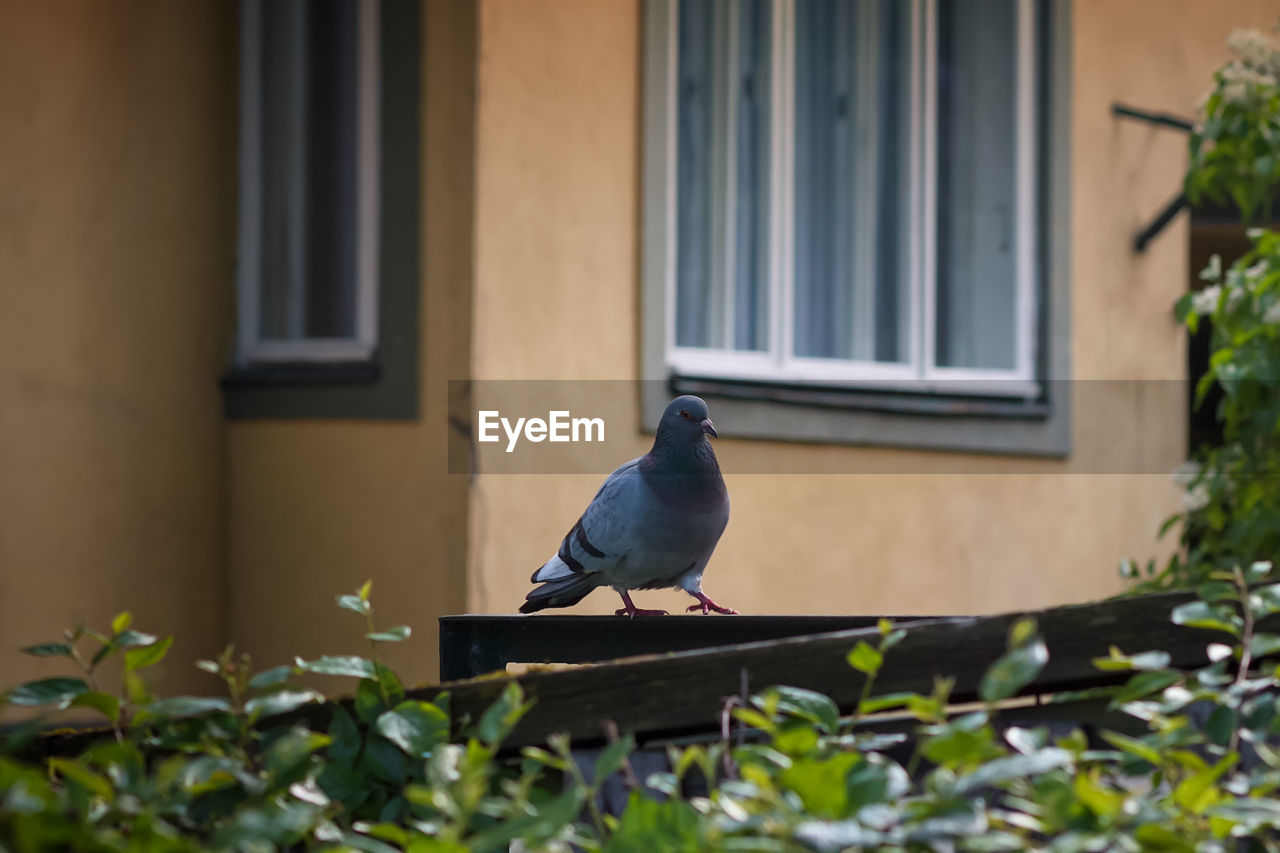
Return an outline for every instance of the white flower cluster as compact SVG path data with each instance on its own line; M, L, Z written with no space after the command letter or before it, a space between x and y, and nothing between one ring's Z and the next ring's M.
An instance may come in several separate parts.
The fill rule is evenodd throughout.
M1214 284L1196 292L1192 298L1192 311L1200 315L1210 315L1216 310L1221 294L1221 286Z
M1193 295L1191 309L1195 314L1210 315L1216 311L1225 290L1226 296L1225 309L1228 313L1235 310L1251 296L1254 313L1262 309L1259 304L1258 289L1270 269L1267 260L1260 260L1245 268L1233 267L1227 271L1224 280L1219 255L1213 255L1209 264L1200 274L1201 279L1212 283ZM1274 322L1280 318L1280 309L1271 306L1263 319L1267 322Z
M1184 509L1189 512L1194 512L1204 508L1209 504L1210 500L1207 484L1201 483L1183 493L1182 500Z
M1191 485L1196 479L1200 473L1201 467L1199 463L1193 460L1186 460L1178 465L1174 470L1172 476L1173 482L1180 487L1185 488Z
M1203 508L1208 505L1210 498L1207 484L1200 479L1201 467L1199 463L1193 460L1186 460L1175 468L1172 477L1174 483L1185 490L1182 499L1185 511L1193 512Z
M1265 74L1280 75L1280 46L1270 37L1255 29L1236 29L1226 38L1227 48L1245 64Z
M1256 30L1236 30L1231 33L1227 40L1227 47L1239 58L1222 68L1220 75L1220 91L1225 102L1238 104L1250 104L1264 96L1265 90L1275 89L1280 81L1280 47L1268 36Z

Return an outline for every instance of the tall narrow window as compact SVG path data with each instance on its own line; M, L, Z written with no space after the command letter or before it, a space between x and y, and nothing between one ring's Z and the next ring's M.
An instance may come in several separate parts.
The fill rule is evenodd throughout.
M242 0L240 239L238 279L238 362L243 363L291 361L359 361L371 358L377 344L378 126L377 0Z
M676 98L678 117L677 180L682 188L675 205L679 245L676 272L677 313L676 339L681 346L753 351L766 348L768 190L770 45L769 0L679 0L679 66Z

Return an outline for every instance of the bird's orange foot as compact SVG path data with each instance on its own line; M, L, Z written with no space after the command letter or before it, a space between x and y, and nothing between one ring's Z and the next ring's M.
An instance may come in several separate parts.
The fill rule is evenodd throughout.
M699 603L688 607L686 612L700 611L705 616L710 610L720 614L731 615L740 615L739 612L731 608L720 606L705 595L700 593L691 593L698 599Z

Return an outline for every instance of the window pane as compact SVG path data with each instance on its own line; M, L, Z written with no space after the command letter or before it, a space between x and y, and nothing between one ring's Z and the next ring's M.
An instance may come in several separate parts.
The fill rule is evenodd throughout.
M767 346L769 95L769 3L765 0L683 0L679 5L676 184L677 188L676 339L678 346L757 350Z
M761 350L767 347L767 309L769 218L768 172L769 154L770 93L769 46L769 3L765 0L747 0L738 3L736 80L731 95L736 104L735 234L734 255L734 349Z
M357 60L357 0L270 0L263 4L263 90L262 107L263 241L259 333L264 340L349 337L356 335L356 290Z
M795 64L795 280L794 351L799 356L894 362L908 359L907 238L909 231L909 87L910 77L909 4L882 0L797 0Z
M939 366L994 369L1016 368L1016 96L1017 0L968 0L965 4L938 3L936 314L936 359Z

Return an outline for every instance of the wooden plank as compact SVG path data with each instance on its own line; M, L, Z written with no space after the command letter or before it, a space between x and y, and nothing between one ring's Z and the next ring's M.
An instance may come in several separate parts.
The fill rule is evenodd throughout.
M714 617L687 615L632 619L614 616L577 616L558 614L527 616L493 616L467 614L439 618L441 681L454 681L500 670L508 663L587 663L636 656L731 645L874 626L878 616L756 616ZM893 621L915 621L927 617L894 616Z
M876 629L853 629L813 636L744 644L732 647L645 657L571 671L530 673L516 679L536 704L512 735L509 746L540 743L552 732L567 731L576 741L589 742L603 738L602 721L612 719L621 729L645 736L703 729L715 724L726 696L737 694L744 671L751 691L782 684L814 689L831 696L845 711L852 708L862 689L863 677L848 666L845 656L860 638L874 641ZM1021 615L1035 615L1050 652L1049 664L1025 693L1051 693L1126 681L1130 673L1104 673L1092 667L1092 658L1105 656L1113 643L1129 654L1159 648L1171 653L1174 666L1191 667L1206 664L1205 645L1222 635L1172 625L1168 616L1173 607L1194 597L1187 593L1173 593L1057 608L1029 614L1018 613L917 622L889 656L874 691L878 694L900 691L930 692L935 676L955 677L954 698L958 701L974 700L982 674L1005 650L1009 628ZM499 695L509 678L488 678L414 692L425 699L449 688L455 713L477 717Z

